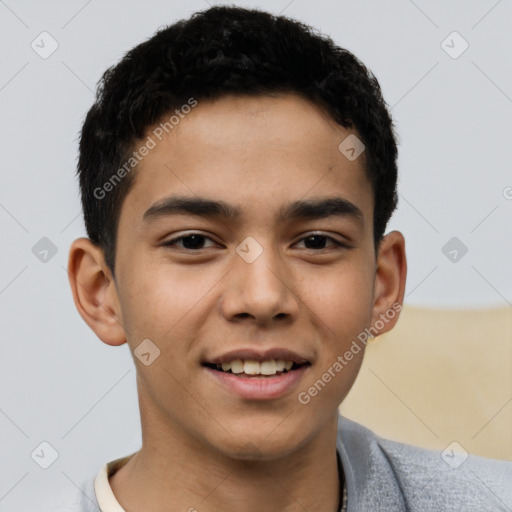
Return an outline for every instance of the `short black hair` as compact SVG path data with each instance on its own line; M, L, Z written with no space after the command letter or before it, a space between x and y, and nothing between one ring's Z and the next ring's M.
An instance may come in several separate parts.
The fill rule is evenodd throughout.
M335 45L331 38L296 20L259 10L223 5L196 12L189 18L160 29L150 38L127 52L117 64L107 69L98 81L95 102L87 113L80 135L77 172L79 180L84 220L89 239L103 249L106 264L115 277L115 256L117 229L123 200L133 185L135 176L126 165L132 156L135 145L143 139L149 128L180 107L202 99L214 100L228 94L273 96L282 93L296 93L316 104L343 127L354 129L365 146L364 156L365 170L373 188L374 206L374 241L376 253L388 221L397 205L397 147L393 124L376 77L350 52Z

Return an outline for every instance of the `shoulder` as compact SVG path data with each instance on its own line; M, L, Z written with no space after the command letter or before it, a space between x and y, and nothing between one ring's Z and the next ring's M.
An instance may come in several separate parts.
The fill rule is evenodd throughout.
M342 456L344 467L346 462L348 472L347 483L351 480L354 494L366 495L370 493L378 503L379 495L383 493L389 496L395 507L399 504L397 510L467 510L470 504L475 510L479 507L484 510L512 510L512 462L487 458L466 454L457 454L450 449L443 452L426 449L382 438L367 428L340 415L338 430L338 448ZM382 492L376 493L376 488Z
M79 486L57 494L55 503L52 508L52 512L97 512L100 510L94 487L94 479L96 475L94 475L81 482Z

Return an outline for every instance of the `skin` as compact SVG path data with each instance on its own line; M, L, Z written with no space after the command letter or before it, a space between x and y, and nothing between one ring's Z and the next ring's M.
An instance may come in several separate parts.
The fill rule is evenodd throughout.
M337 410L356 379L364 354L364 348L306 405L299 403L297 394L308 389L347 350L360 333L403 300L406 277L405 241L401 233L393 230L383 238L376 258L373 243L373 194L364 169L364 154L351 162L337 148L352 131L343 128L312 103L294 94L274 97L239 97L230 95L214 101L202 101L138 164L135 184L123 202L117 236L116 279L109 273L101 250L84 237L72 242L68 268L75 305L84 320L104 343L111 345L128 344L132 353L148 337L162 351L148 367L135 357L143 440L141 449L110 480L115 497L128 512L200 511L237 510L279 512L311 510L334 512L340 499L336 458ZM311 364L294 390L277 399L262 401L243 399L221 387L199 363L205 359L243 346L263 349L281 346L305 355ZM196 195L224 201L243 208L243 216L235 222L185 215L169 216L148 224L141 219L148 207L170 194ZM276 210L292 200L339 196L353 202L363 213L362 223L349 216L275 223ZM248 264L235 250L248 235L254 238L264 250L254 262ZM191 231L206 236L200 249L190 249L181 242L171 248L161 244ZM349 245L350 249L335 246L328 238L315 245L304 242L314 231ZM398 319L398 313L379 332L391 330Z

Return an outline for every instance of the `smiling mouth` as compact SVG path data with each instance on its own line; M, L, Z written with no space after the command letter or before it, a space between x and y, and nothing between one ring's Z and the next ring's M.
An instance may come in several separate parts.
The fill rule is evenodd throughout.
M238 377L245 378L263 377L264 378L274 377L291 372L306 366L311 366L309 362L303 364L299 364L291 361L286 361L281 359L275 360L269 360L260 362L255 360L242 360L238 359L230 362L225 362L221 364L209 363L205 363L202 365L222 373L233 374Z

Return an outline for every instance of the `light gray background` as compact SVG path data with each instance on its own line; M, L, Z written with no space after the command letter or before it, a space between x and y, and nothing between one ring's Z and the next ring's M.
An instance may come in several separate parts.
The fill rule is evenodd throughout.
M95 85L103 72L133 46L149 38L157 29L216 3L211 0L177 1L56 1L0 0L0 129L1 153L0 222L3 234L0 249L1 372L0 399L0 512L43 510L56 490L73 489L85 478L92 477L105 462L137 450L141 444L134 367L126 345L114 349L102 343L81 319L73 303L66 271L69 246L73 239L84 235L76 177L77 138L84 116L92 104ZM459 308L512 306L512 174L510 165L512 101L512 0L428 1L265 0L235 2L239 5L257 7L306 21L334 39L340 45L354 52L376 74L396 124L400 142L400 205L388 228L401 230L406 238L409 269L405 303L425 306ZM59 454L57 460L45 471L30 456L43 440L51 444ZM58 49L45 60L30 47L45 30L58 42ZM454 264L441 250L454 235L468 248L468 252ZM58 252L43 263L31 250L42 237L50 238ZM456 59L465 42L452 32L457 31L470 47Z

